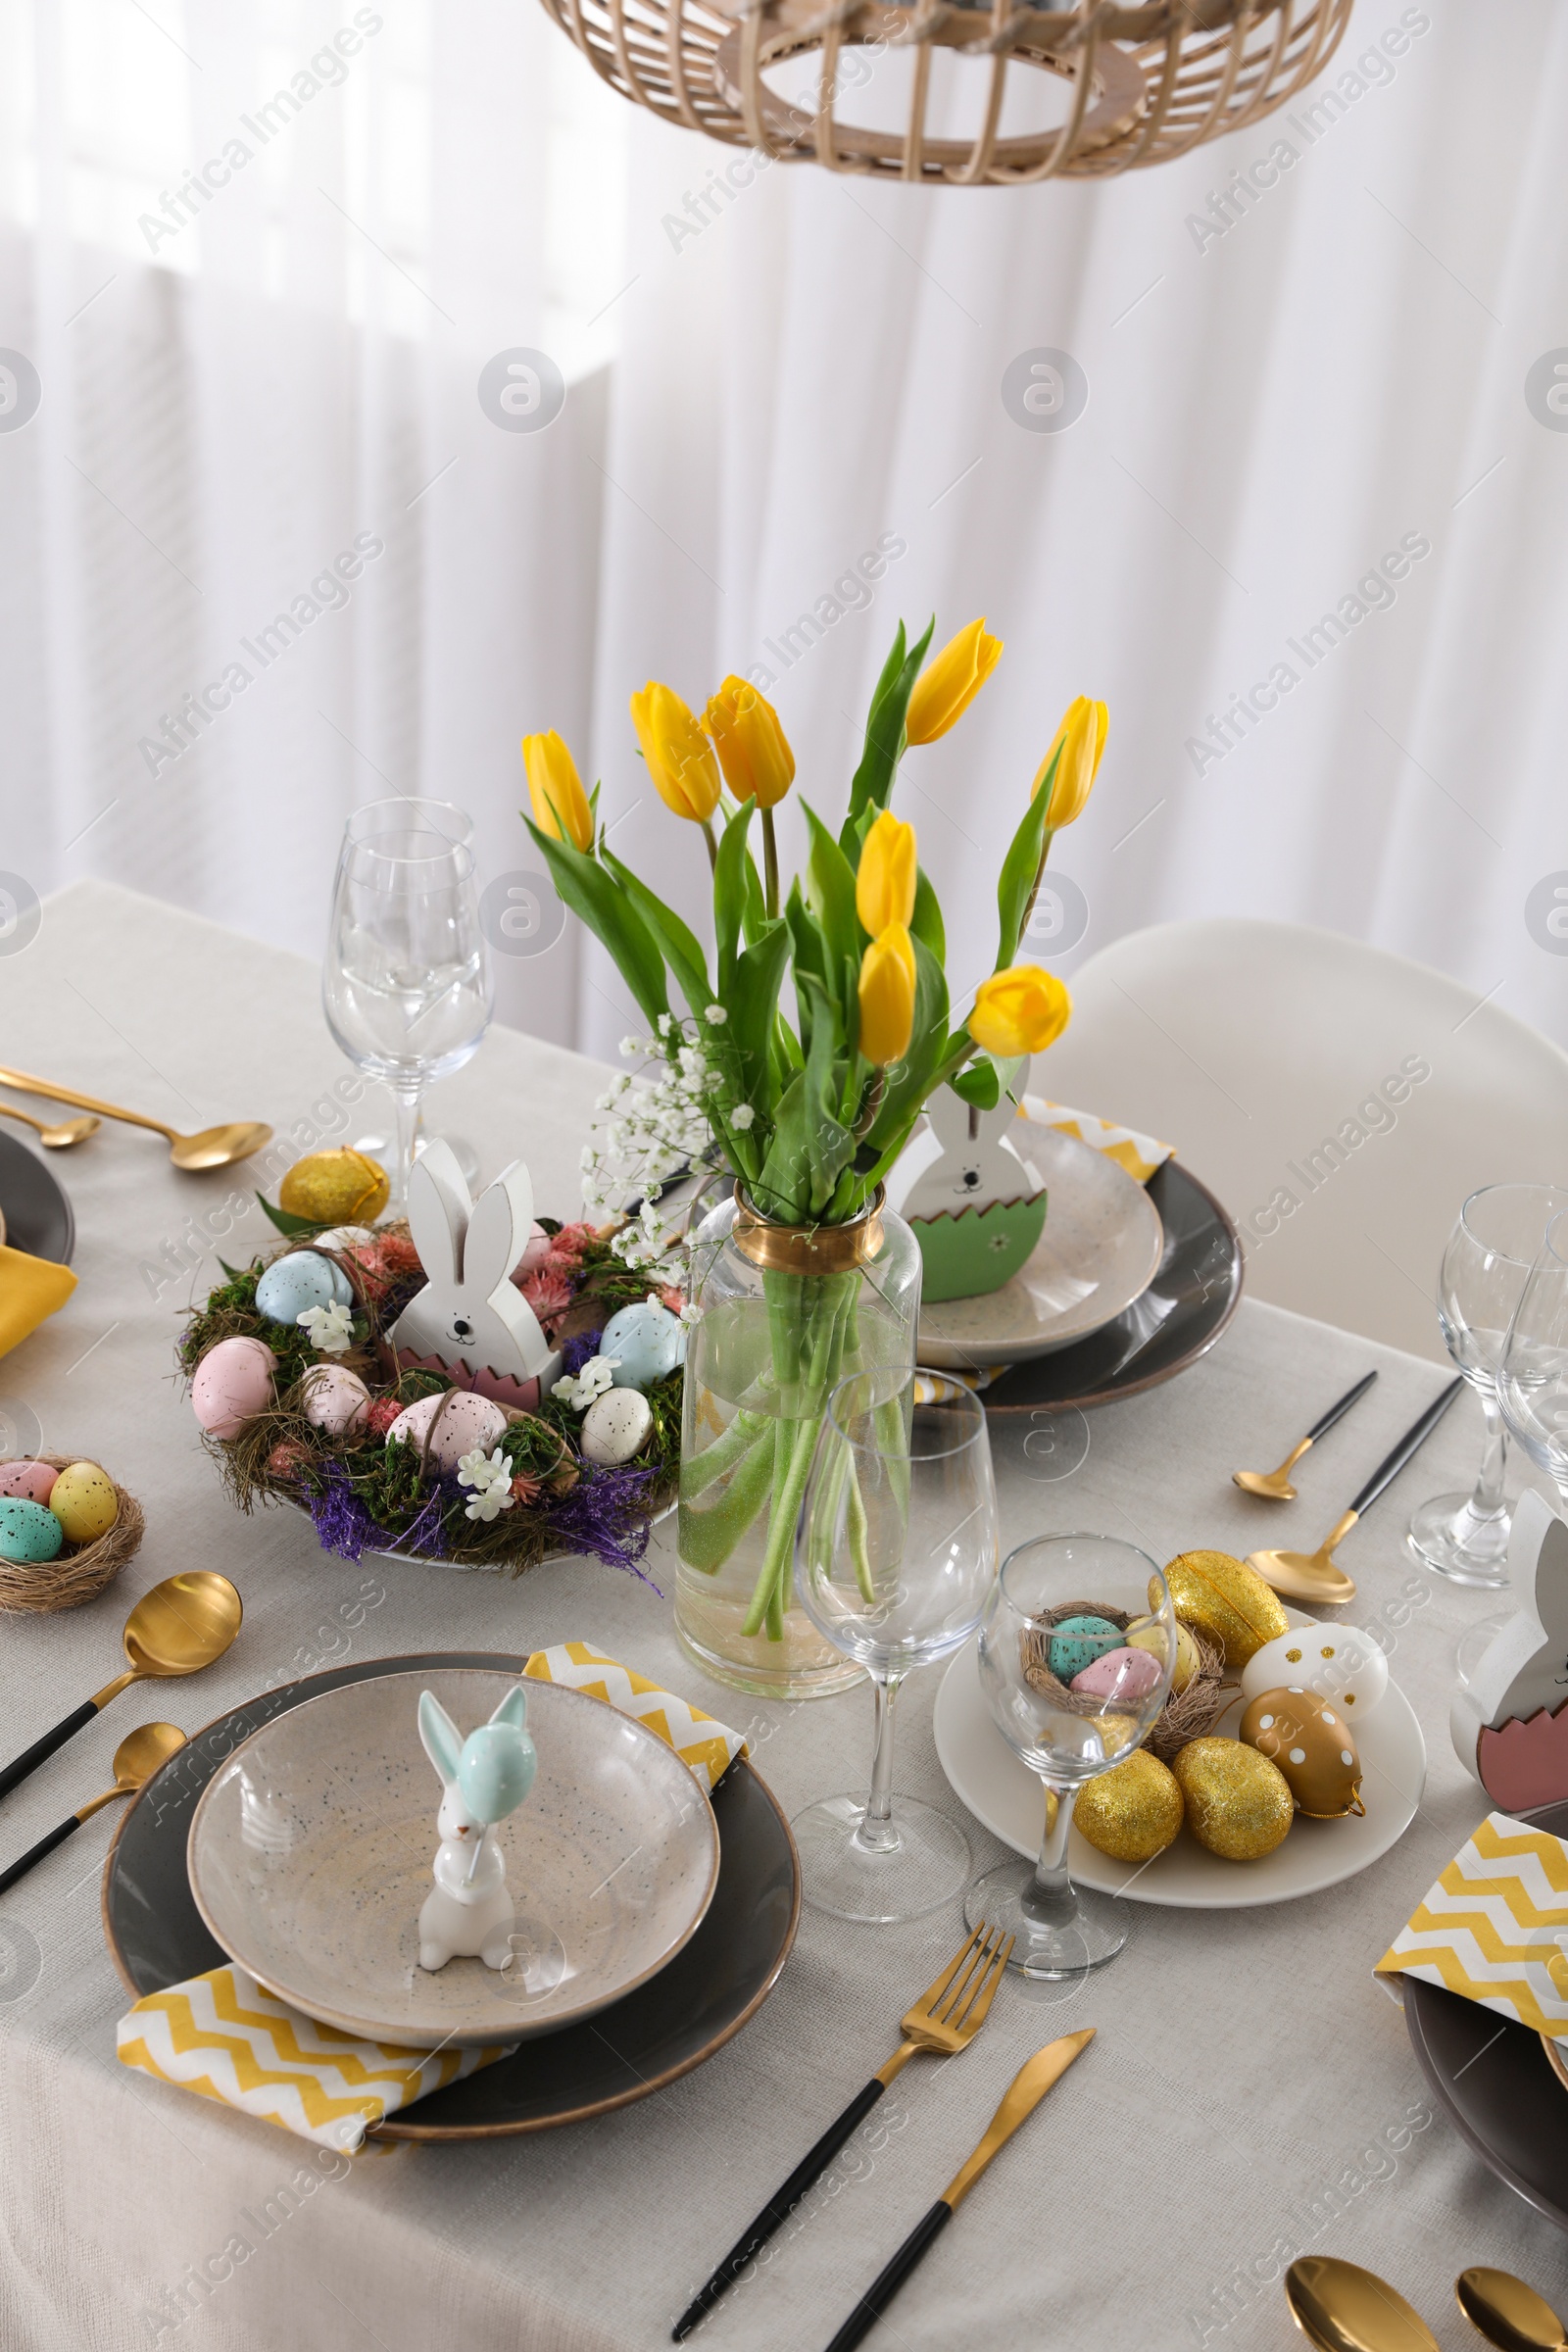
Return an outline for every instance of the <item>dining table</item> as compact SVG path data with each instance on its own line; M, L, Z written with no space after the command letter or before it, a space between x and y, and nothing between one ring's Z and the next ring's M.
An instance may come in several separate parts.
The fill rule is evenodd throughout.
M1380 2271L1426 2316L1444 2347L1478 2341L1452 2302L1456 2271L1493 2264L1568 2305L1568 2239L1491 2174L1436 2108L1376 1961L1489 1807L1448 1739L1456 1642L1498 1599L1418 1569L1403 1544L1411 1509L1436 1490L1468 1486L1482 1447L1481 1410L1467 1394L1337 1554L1360 1589L1347 1617L1375 1629L1427 1740L1426 1789L1405 1835L1370 1868L1326 1891L1257 1909L1174 1909L1129 1900L1130 1940L1110 1966L1060 1984L1004 1981L983 2031L957 2058L911 2063L766 2250L691 2339L723 2352L822 2346L968 2153L1024 2058L1058 2035L1092 2026L1096 2039L988 2174L868 2341L894 2352L1078 2347L1243 2352L1297 2342L1281 2280L1296 2255L1328 2252ZM116 1811L108 1807L0 1900L0 2343L7 2352L651 2352L757 2210L895 2045L899 2018L964 1939L959 1901L904 1926L856 1926L806 1907L771 1997L710 2061L629 2105L549 2132L442 2144L395 2141L321 2163L304 2140L117 2064L116 2025L130 2003L104 1942L99 1891ZM0 1868L113 1779L113 1748L138 1721L168 1718L190 1734L268 1688L340 1664L443 1649L520 1654L582 1639L733 1725L787 1814L861 1781L870 1747L870 1689L810 1700L760 1699L711 1683L675 1642L673 1519L654 1527L641 1580L590 1557L555 1558L514 1580L390 1556L335 1557L290 1509L235 1510L204 1449L174 1359L182 1320L220 1275L275 1239L257 1199L300 1153L386 1129L387 1105L333 1047L311 960L97 880L49 898L36 938L0 961L0 1029L8 1061L192 1130L225 1118L266 1119L275 1140L256 1160L208 1175L180 1173L156 1134L114 1125L49 1161L75 1209L74 1296L0 1362L0 1414L14 1446L102 1460L146 1512L142 1549L101 1597L63 1614L0 1617L0 1761L25 1747L120 1668L122 1622L136 1596L176 1570L220 1569L244 1598L240 1638L199 1678L136 1687L0 1802ZM1215 1346L1178 1377L1089 1412L1073 1446L1031 1444L1046 1416L992 1415L1004 1548L1048 1532L1101 1531L1164 1561L1184 1549L1315 1542L1446 1377L1434 1363L1248 1298ZM539 1213L580 1215L579 1161L605 1067L498 1025L466 1067L428 1095L427 1128L470 1140L485 1177L525 1158ZM900 1700L895 1781L964 1827L977 1873L1004 1855L945 1781L932 1737L939 1667L911 1676ZM1237 1490L1233 1469L1271 1466L1334 1397L1374 1367L1372 1392L1297 1469L1298 1502L1272 1506Z

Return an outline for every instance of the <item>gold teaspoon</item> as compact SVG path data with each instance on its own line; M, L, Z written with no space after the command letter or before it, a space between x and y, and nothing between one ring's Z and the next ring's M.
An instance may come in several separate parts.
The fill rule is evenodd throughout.
M1297 1498L1297 1491L1290 1479L1290 1472L1319 1438L1325 1435L1359 1399L1378 1378L1375 1369L1366 1375L1344 1396L1312 1426L1276 1470L1268 1473L1238 1471L1233 1473L1233 1482L1244 1491L1260 1498L1289 1501Z
M172 1162L185 1172L220 1168L252 1155L270 1140L272 1128L260 1122L228 1122L187 1136L162 1122L81 1093L63 1089L21 1071L0 1067L0 1082L108 1117L154 1131L170 1141Z
M0 1798L8 1793L131 1684L140 1680L178 1677L199 1671L226 1652L240 1630L243 1603L229 1580L213 1571L193 1571L168 1578L141 1597L127 1619L122 1640L129 1667L0 1773Z
M1411 2306L1388 2283L1372 2272L1332 2257L1303 2257L1291 2264L1285 2282L1287 2302L1298 2327L1321 2352L1440 2352L1435 2337Z
M70 1837L98 1810L119 1797L136 1793L167 1761L186 1744L186 1734L169 1723L150 1723L130 1733L119 1745L114 1755L115 1786L82 1806L0 1875L0 1895L6 1892L38 1862Z
M24 1123L35 1131L46 1149L66 1149L85 1140L100 1129L101 1122L96 1116L82 1116L55 1125L47 1124L16 1106L0 1102L0 1115Z
M1332 1561L1332 1553L1357 1521L1413 1457L1465 1386L1464 1376L1458 1374L1400 1438L1315 1552L1261 1550L1249 1556L1249 1563L1282 1596L1309 1604L1336 1606L1354 1597L1355 1583Z
M1555 2311L1522 2280L1504 2271L1476 2266L1463 2272L1455 2281L1455 2296L1461 2310L1479 2333L1503 2352L1563 2352L1568 2336Z

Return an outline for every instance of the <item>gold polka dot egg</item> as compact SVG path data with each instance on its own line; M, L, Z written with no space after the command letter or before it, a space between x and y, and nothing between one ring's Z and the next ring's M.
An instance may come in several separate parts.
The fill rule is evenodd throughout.
M1240 1725L1240 1740L1273 1763L1287 1782L1298 1812L1309 1818L1331 1819L1365 1812L1359 1793L1362 1775L1355 1741L1336 1703L1298 1684L1265 1690L1248 1704Z

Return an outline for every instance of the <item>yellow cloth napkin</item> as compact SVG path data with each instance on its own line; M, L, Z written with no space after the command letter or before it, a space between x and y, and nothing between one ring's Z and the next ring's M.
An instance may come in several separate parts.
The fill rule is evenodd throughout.
M1483 1822L1430 1890L1374 1973L1386 1977L1412 1976L1440 1985L1558 2040L1568 2040L1568 1845L1559 1838L1529 1828L1504 1813L1494 1812Z
M1139 1184L1147 1183L1162 1164L1174 1154L1174 1148L1147 1135L1106 1122L1096 1115L1054 1103L1039 1096L1026 1094L1020 1102L1018 1115L1036 1124L1054 1127L1115 1159Z
M76 1287L76 1278L69 1268L0 1244L0 1355L16 1346L68 1299Z
M230 1963L139 2000L116 2028L120 2062L284 2128L324 2147L353 2153L361 2147L368 2128L429 2093L514 2052L517 2044L425 2052L366 2040L309 2019ZM748 1746L742 1737L587 1643L571 1642L535 1652L526 1661L524 1676L580 1690L635 1717L672 1747L710 1791Z

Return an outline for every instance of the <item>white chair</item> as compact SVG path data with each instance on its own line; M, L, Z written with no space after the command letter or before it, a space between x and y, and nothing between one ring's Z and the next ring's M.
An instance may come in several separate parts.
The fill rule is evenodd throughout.
M1034 1092L1161 1137L1227 1206L1244 1237L1249 1294L1444 1362L1434 1289L1446 1237L1468 1193L1494 1180L1568 1182L1568 1054L1452 978L1346 937L1306 927L1239 918L1209 918L1151 928L1122 938L1090 958L1073 977L1074 1018L1064 1037L1032 1066Z

